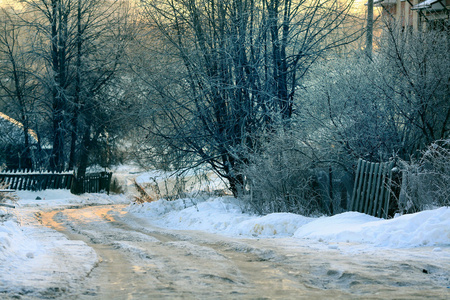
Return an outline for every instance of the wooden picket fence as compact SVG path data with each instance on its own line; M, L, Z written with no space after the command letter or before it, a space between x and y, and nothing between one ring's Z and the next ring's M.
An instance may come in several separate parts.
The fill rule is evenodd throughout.
M382 218L388 218L389 203L392 191L392 170L394 166L395 162L377 163L373 163L360 159L359 158L358 162L350 210L359 212Z
M97 193L101 191L106 191L108 195L109 194L112 175L112 173L108 172L102 172L98 173L94 173L86 174L86 176L79 179L80 180L82 180L82 184L83 192L86 193Z
M73 171L56 173L52 172L43 172L21 171L14 170L6 172L0 172L0 183L5 183L8 189L17 190L22 190L39 191L49 189L71 189L74 179ZM106 172L97 173L87 174L83 179L83 191L87 193L97 193L103 191L109 193L109 189L112 173Z

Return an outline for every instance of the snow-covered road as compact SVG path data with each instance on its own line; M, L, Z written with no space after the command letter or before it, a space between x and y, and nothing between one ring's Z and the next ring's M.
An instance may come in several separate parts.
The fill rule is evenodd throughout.
M380 248L375 250L348 243L333 244L304 239L282 238L240 238L193 230L177 230L160 228L130 212L125 205L103 205L54 210L37 210L32 214L45 228L35 227L36 234L48 234L48 239L36 238L46 244L58 239L63 241L56 248L47 246L60 268L56 271L38 265L40 253L30 253L28 259L38 261L34 271L22 270L36 277L34 282L19 282L12 280L7 284L10 288L3 291L3 296L25 299L48 298L73 299L284 299L448 299L450 292L448 287L450 272L450 261L441 257L448 257L447 248L435 253L431 247L399 249ZM70 270L81 268L72 272L78 276L70 276ZM14 289L11 285L19 285Z

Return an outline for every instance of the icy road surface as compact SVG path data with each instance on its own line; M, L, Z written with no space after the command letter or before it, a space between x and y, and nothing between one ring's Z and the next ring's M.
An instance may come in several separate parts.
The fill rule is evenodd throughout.
M125 205L108 205L48 211L40 211L34 214L40 223L67 236L72 247L85 243L96 252L98 259L92 270L87 270L85 278L74 277L72 282L52 282L51 288L47 288L45 293L35 293L32 289L25 295L3 295L24 299L166 299L449 299L450 293L448 286L450 271L450 262L437 259L431 248L389 249L363 252L341 251L345 246L349 249L356 245L343 245L322 247L307 240L288 238L266 239L241 239L197 231L161 229L152 225L148 221L126 212ZM68 247L64 257L69 262L72 255L80 255L80 251L71 252L72 248ZM49 239L55 238L49 233Z

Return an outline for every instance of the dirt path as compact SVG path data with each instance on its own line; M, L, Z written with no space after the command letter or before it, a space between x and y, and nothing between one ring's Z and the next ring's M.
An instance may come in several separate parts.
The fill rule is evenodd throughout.
M396 250L354 254L339 250L346 245L333 246L320 250L304 241L289 239L237 239L196 231L177 231L158 228L125 212L124 206L116 205L47 212L41 212L40 216L42 224L60 231L73 240L82 240L94 249L101 260L85 280L78 283L64 295L65 299L298 299L447 299L450 295L450 261L439 261L428 249Z

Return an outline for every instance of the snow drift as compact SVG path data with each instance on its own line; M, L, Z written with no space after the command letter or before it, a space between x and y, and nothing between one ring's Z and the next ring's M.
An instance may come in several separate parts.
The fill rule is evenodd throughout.
M347 212L329 217L311 218L288 213L276 213L263 216L258 216L242 213L239 200L229 197L211 198L202 202L197 199L182 199L174 201L161 200L154 202L130 206L129 212L145 218L154 224L165 228L180 229L201 230L235 236L250 237L290 237L330 242L363 243L379 247L406 248L425 246L450 246L450 208L444 207L432 210L419 212L414 214L398 216L388 220L381 219L357 212Z

